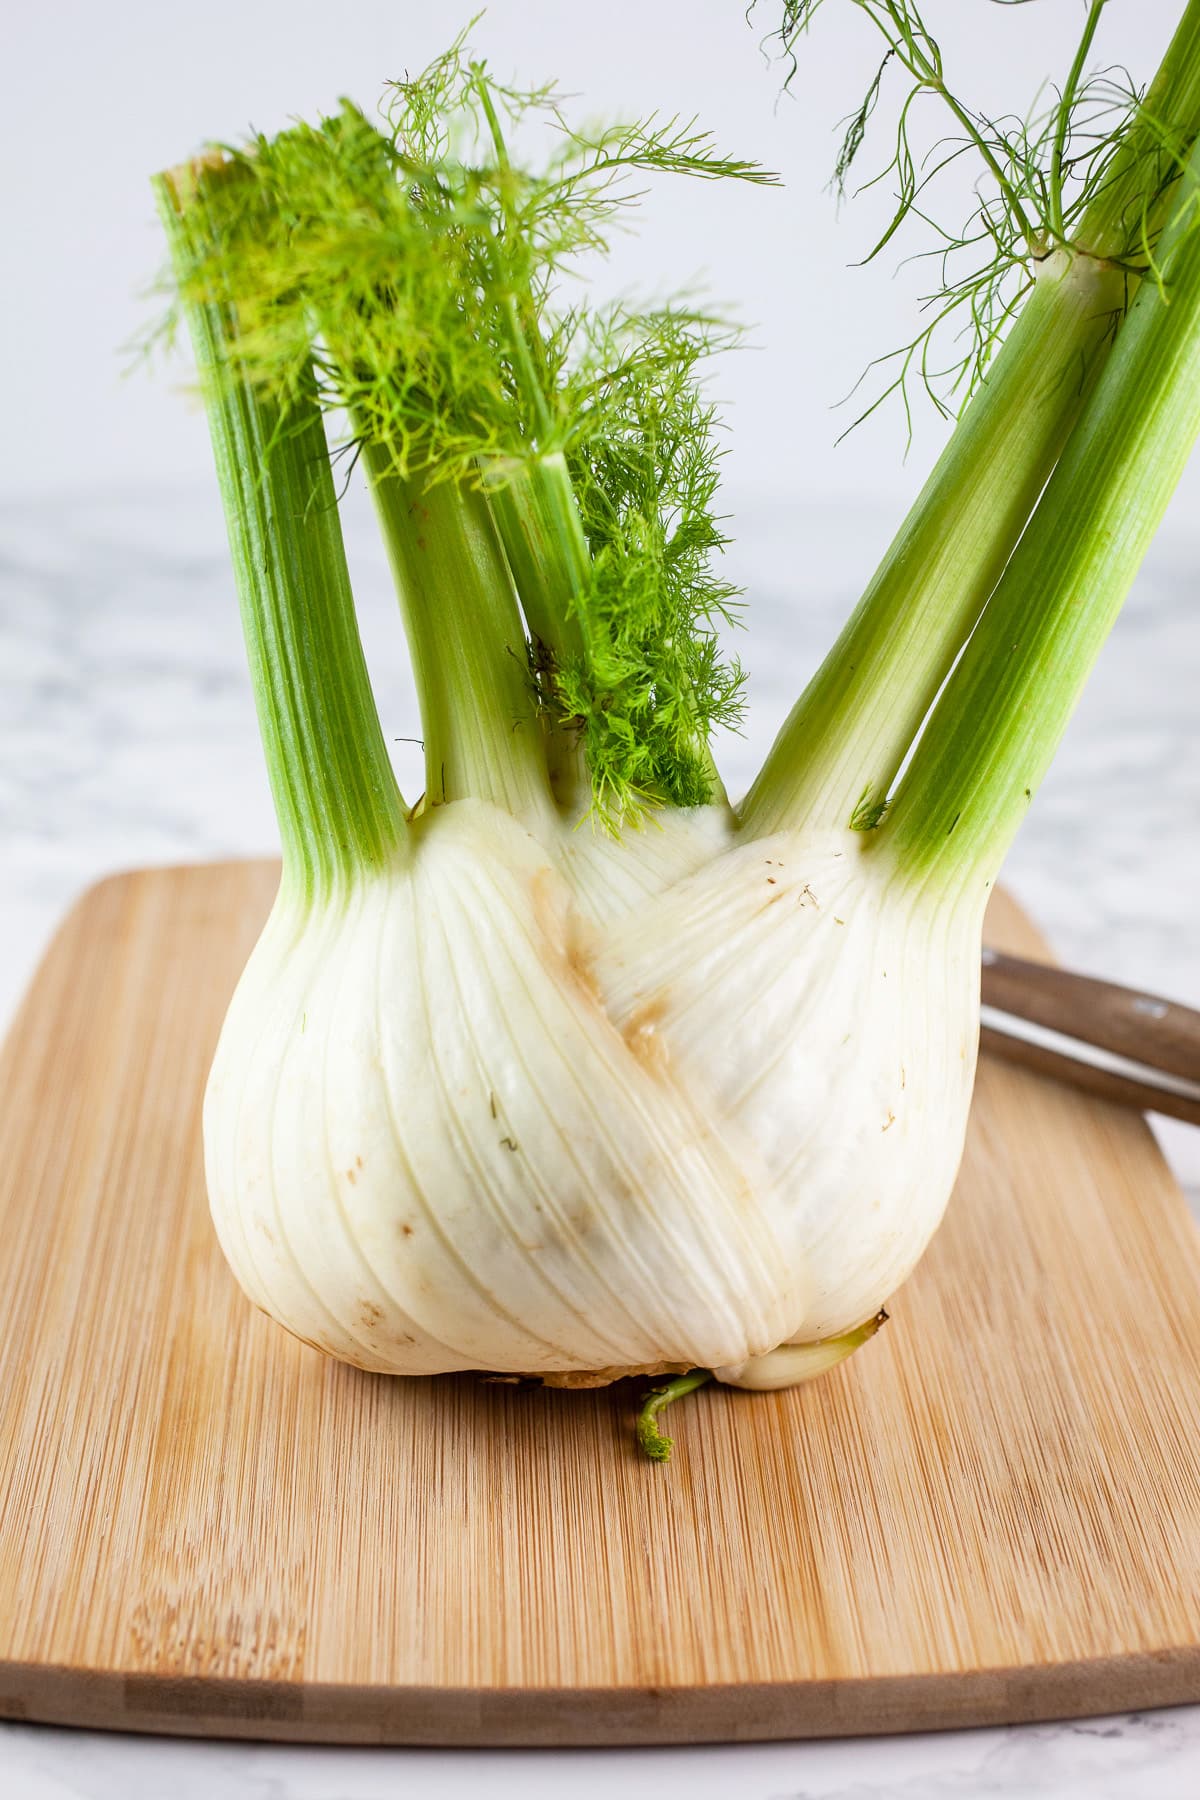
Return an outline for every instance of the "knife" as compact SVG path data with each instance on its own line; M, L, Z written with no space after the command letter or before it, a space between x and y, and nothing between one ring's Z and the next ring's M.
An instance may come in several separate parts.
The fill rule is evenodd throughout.
M1200 1124L1200 1011L1152 994L985 948L982 957L981 1048L1005 1059L1071 1083L1110 1101Z

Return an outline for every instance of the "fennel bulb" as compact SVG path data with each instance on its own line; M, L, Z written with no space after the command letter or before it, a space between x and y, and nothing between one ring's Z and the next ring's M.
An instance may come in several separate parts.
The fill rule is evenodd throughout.
M238 1280L261 1307L319 1348L363 1367L405 1375L471 1368L572 1378L720 1366L729 1380L782 1343L837 1337L872 1317L911 1271L938 1222L958 1164L971 1090L977 1029L978 910L923 903L855 834L815 841L796 831L739 843L729 810L710 806L581 850L569 823L538 834L489 803L465 798L425 814L397 862L315 909L283 893L230 1006L204 1105L206 1162L216 1229Z

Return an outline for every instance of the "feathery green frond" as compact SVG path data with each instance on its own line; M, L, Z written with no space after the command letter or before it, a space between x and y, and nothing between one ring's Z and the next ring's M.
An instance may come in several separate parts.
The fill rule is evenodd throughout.
M591 557L590 581L576 602L585 651L555 672L554 694L563 717L577 721L591 773L595 808L605 817L616 818L638 794L688 806L708 800L712 777L705 749L712 729L740 723L744 675L737 661L722 658L718 630L733 622L740 591L714 573L710 560L727 543L714 509L720 454L714 435L714 409L702 400L691 377L690 358L704 353L689 326L662 314L647 346L650 369L657 349L661 358L657 379L648 379L646 368L630 361L601 403L602 429L583 434L569 461Z
M911 433L913 384L923 389L940 413L958 415L977 389L1005 330L1033 286L1040 268L1055 256L1093 255L1127 268L1134 278L1153 270L1155 243L1163 218L1157 203L1179 173L1186 144L1174 140L1169 121L1155 121L1124 69L1087 69L1096 33L1108 0L1090 0L1070 70L1047 104L1035 99L1027 115L993 118L968 106L949 83L940 46L916 0L850 0L884 41L883 57L873 69L863 99L844 122L831 185L844 197L877 114L891 112L893 138L888 157L855 191L891 184L896 204L886 226L863 260L875 259L912 218L933 232L936 242L912 260L930 262L936 275L921 303L922 322L912 339L869 366L887 375L881 389L847 429L852 430L892 395L900 396ZM824 0L785 0L773 39L788 65L785 84L795 78L800 41L811 29ZM942 217L938 180L966 155L980 165L970 212L962 223ZM931 97L952 116L953 130L949 137L922 136L923 102ZM1028 0L993 0L994 4L1026 4ZM898 81L894 105L885 104Z
M719 628L732 620L737 591L710 568L725 541L714 509L718 463L715 409L701 396L701 364L738 337L730 324L681 300L642 312L625 305L594 309L561 300L583 257L606 253L611 233L643 183L661 175L768 182L775 178L745 160L725 156L694 121L658 116L589 130L567 122L553 87L521 89L496 80L462 36L420 76L390 85L378 125L347 100L333 117L223 152L243 166L214 240L211 265L191 272L187 297L195 301L209 282L237 300L242 374L278 399L315 374L322 404L348 416L353 440L401 479L494 486L497 469L565 454L592 563L586 580L561 600L563 647L535 643L530 657L543 718L584 745L596 811L611 823L649 801L700 804L712 791L708 733L738 720L742 671L720 653Z

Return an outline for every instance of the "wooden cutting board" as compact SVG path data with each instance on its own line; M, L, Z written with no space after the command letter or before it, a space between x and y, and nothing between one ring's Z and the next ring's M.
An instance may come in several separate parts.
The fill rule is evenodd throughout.
M273 866L235 864L124 874L86 893L49 949L0 1064L0 1716L163 1732L357 1742L492 1744L649 1743L873 1732L1031 1719L1200 1699L1200 1255L1193 1225L1143 1121L1007 1066L984 1064L963 1173L943 1231L877 1340L814 1386L776 1396L709 1390L671 1415L677 1457L665 1468L637 1458L630 1429L639 1386L565 1395L456 1377L402 1382L331 1364L251 1310L224 1267L207 1218L198 1130L202 1083L228 994L272 899ZM1037 937L1007 903L992 915L993 941L1036 955Z

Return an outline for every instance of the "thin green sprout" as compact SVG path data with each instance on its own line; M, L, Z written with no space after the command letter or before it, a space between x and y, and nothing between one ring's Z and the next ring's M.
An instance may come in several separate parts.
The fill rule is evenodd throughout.
M942 243L918 256L940 259L941 281L919 304L925 320L911 341L870 362L852 393L872 370L898 365L897 372L842 433L844 438L895 394L902 400L908 444L914 428L909 386L916 381L941 417L958 417L978 390L1008 323L1029 294L1040 266L1058 250L1073 256L1094 253L1083 229L1111 179L1115 159L1136 124L1147 125L1142 99L1124 71L1085 72L1106 0L1092 0L1066 79L1051 105L1022 118L996 119L971 111L947 81L942 53L915 0L852 0L888 45L860 104L844 123L831 185L843 198L884 92L886 72L893 64L911 83L898 108L892 155L856 192L894 181L897 203L886 226L862 260L877 258L911 217L934 229ZM923 199L934 183L964 154L976 155L992 191L979 187L972 212L961 227L941 224ZM1150 180L1151 197L1128 222L1123 243L1104 249L1105 258L1138 276L1154 271L1154 234L1147 225L1153 196L1164 185ZM798 41L811 27L824 0L784 0L780 25L772 35L787 61L785 88L798 74ZM919 156L912 137L915 103L928 93L944 104L962 136L941 139ZM1164 132L1160 153L1167 183L1179 172L1179 149ZM956 260L981 245L989 247L985 260L960 272ZM949 344L946 352L934 352L934 342Z
M652 1461L664 1463L670 1460L674 1446L674 1439L662 1433L657 1423L659 1414L668 1406L714 1379L710 1371L695 1370L647 1393L637 1417L636 1432L639 1448Z

